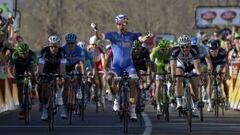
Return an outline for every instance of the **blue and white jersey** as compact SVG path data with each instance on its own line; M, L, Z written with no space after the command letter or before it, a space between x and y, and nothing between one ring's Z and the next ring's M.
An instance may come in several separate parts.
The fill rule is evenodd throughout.
M76 45L75 48L71 51L68 49L68 45L64 44L66 45L63 45L62 47L66 54L67 64L68 65L72 66L76 64L81 61L84 61L85 58L85 54L81 47L80 47Z
M132 59L131 54L133 43L133 41L138 39L139 36L141 36L141 33L137 33L127 32L123 34L121 34L118 32L109 32L104 34L104 39L108 40L111 42L111 46L113 54L114 54L113 57L112 66L118 67L122 69L124 69L128 67L129 65L133 65L133 63Z

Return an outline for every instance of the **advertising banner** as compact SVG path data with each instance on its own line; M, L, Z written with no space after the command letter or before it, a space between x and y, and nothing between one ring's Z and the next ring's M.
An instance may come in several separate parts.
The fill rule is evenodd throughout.
M232 26L230 25L240 26L240 7L197 7L195 13L195 22L197 27L200 28L208 28L218 26Z

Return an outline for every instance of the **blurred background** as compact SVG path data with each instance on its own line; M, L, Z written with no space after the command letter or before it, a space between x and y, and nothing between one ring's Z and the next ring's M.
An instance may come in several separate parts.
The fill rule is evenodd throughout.
M154 33L169 33L178 35L182 33L194 34L199 30L194 27L195 21L195 9L199 6L240 6L240 0L16 0L17 7L21 14L21 19L20 32L22 36L30 45L35 50L39 50L46 41L49 34L56 33L60 34L62 37L69 32L74 32L78 34L80 40L88 40L91 35L90 23L95 22L98 24L101 31L111 31L116 30L114 23L115 16L120 13L126 14L129 18L129 30L134 31L145 32L150 31ZM215 29L205 29L206 32L211 32Z

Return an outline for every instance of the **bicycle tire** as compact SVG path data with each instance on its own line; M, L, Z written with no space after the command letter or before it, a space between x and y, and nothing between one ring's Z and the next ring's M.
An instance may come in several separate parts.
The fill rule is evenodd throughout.
M203 110L204 104L202 100L203 96L202 98L202 93L203 87L200 87L200 91L199 96L200 94L200 99L199 106L198 106L200 110L200 120L202 123L204 118L203 117Z
M30 104L29 101L29 97L28 88L24 86L25 87L24 90L24 120L26 125L28 125L30 122L30 112L29 108Z
M124 133L128 133L128 120L129 122L128 117L129 117L128 114L128 98L127 100L128 96L127 93L126 88L122 88L126 90L123 90L123 102L124 100L123 106L124 104L123 112L124 126Z
M162 89L163 93L163 113L165 121L169 122L169 101L167 91L167 86L165 85L164 84Z
M53 97L50 98L49 111L48 109L49 115L49 131L54 131L54 114L55 116L54 108L55 110L54 105L54 101Z
M69 89L68 93L69 91L68 96L68 108L67 106L68 110L69 120L69 125L72 125L73 109L74 105L74 101L72 100L76 99L76 94L73 89L71 85Z
M142 125L143 121L142 123L142 116L141 111L142 113L142 108L140 107L142 107L141 103L142 99L142 94L141 96L142 93L140 88L138 88L137 96L137 100L136 111L137 115L139 118L140 125L142 128L143 123Z
M81 110L81 119L84 120L85 114L85 94L86 86L87 85L83 84L81 89L82 93L81 106L80 110L81 108L80 112Z
M187 98L186 96L187 104L187 122L188 132L192 132L192 109L191 98L190 89L187 85L186 90L186 94Z

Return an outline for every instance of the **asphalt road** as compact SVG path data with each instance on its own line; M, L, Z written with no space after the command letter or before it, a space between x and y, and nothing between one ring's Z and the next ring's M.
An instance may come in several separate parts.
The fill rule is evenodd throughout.
M38 111L38 107L36 104L31 111L31 118L30 125L25 125L23 121L17 119L17 111L13 111L0 114L0 135L43 135L47 134L56 135L115 135L123 135L123 125L120 121L118 115L112 111L111 107L111 103L107 103L107 109L103 112L96 113L94 104L89 104L86 111L85 119L83 122L78 116L74 116L73 122L72 126L68 124L68 120L63 120L59 117L58 113L54 132L49 132L48 127L48 123L44 122L40 120L40 114ZM130 122L129 135L183 135L190 134L187 132L186 119L177 115L179 114L175 112L170 115L170 122L166 122L162 119L157 119L156 114L152 106L148 104L145 109L145 111L143 114L144 121L143 122L143 126L141 127L139 122ZM204 121L200 122L199 118L193 118L192 135L240 135L240 111L227 110L229 111L225 111L225 115L218 118L214 117L214 114L204 111Z

